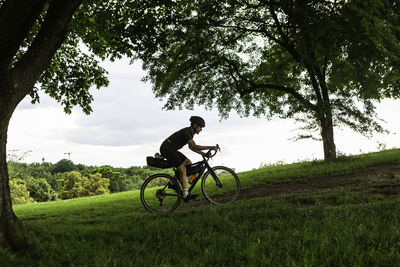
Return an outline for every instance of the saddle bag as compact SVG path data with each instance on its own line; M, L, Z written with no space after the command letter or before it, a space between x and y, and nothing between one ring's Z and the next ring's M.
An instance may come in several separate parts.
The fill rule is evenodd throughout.
M167 160L161 158L157 158L149 156L146 158L147 165L158 168L166 169L164 168L169 168L173 167L167 162Z

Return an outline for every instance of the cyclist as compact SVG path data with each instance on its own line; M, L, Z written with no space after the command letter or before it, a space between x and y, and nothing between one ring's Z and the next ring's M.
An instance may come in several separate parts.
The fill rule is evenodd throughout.
M202 150L217 150L218 146L201 146L196 144L193 140L194 135L200 133L205 126L205 120L198 116L191 116L190 119L191 125L176 132L167 138L162 144L160 148L161 155L173 166L177 168L180 177L179 178L182 185L183 191L183 197L185 202L186 202L192 199L196 199L198 197L197 193L192 195L188 193L188 183L186 177L186 166L193 163L182 153L178 150L187 144L191 150L206 157L206 153L202 152Z

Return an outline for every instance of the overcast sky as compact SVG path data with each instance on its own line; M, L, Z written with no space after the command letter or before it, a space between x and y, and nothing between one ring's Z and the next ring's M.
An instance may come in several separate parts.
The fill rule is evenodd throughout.
M214 145L218 143L223 151L213 159L213 165L223 164L239 171L244 171L259 167L261 163L274 163L278 161L289 163L300 160L323 159L322 143L309 140L295 142L288 140L296 135L295 129L300 126L289 120L270 120L253 118L241 118L233 112L228 120L221 121L216 111L208 111L198 106L194 111L186 110L167 111L162 110L163 102L154 98L150 84L142 82L141 79L145 74L138 62L130 66L128 59L113 62L102 63L109 73L110 84L108 88L92 91L94 96L92 115L86 116L76 107L70 116L65 114L62 107L54 100L42 94L40 104L32 105L29 96L21 102L11 120L8 137L8 151L17 150L19 154L30 151L24 162L41 162L43 158L48 162L56 162L64 158L70 158L75 163L90 165L111 165L115 167L144 166L146 156L155 154L163 140L175 131L188 126L190 115L202 116L206 121L206 126L200 134L195 136L195 143L202 145ZM400 116L399 101L385 101L378 105L378 114L388 122L384 126L393 133L388 135L377 135L370 139L365 138L348 130L335 129L335 140L338 151L347 154L355 154L377 150L378 142L385 144L387 148L400 147L400 142L397 135L400 131ZM200 160L200 156L185 147L182 151L194 162Z

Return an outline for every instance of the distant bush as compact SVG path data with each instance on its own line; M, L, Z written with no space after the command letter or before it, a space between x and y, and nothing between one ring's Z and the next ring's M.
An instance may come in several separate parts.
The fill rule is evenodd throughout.
M14 180L10 180L9 185L10 183L10 188L11 194L12 204L25 204L32 203L34 202L33 198L30 197L30 194L25 184L21 183L16 183L18 182Z
M99 173L94 174L90 174L86 176L81 175L78 171L72 171L67 173L66 172L66 177L64 181L64 185L60 194L59 197L65 199L75 198L79 197L106 194L110 193L109 188L110 180L106 178L102 178L102 175Z

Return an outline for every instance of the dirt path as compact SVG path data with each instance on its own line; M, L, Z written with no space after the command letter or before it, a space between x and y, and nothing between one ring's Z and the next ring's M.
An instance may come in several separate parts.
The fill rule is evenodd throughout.
M296 193L313 192L342 189L361 191L372 193L379 193L388 195L393 194L398 194L400 191L400 165L381 165L383 166L374 167L367 170L360 171L349 174L324 177L316 177L305 180L274 184L262 185L255 188L241 190L240 194L238 199L248 199L276 195ZM180 204L179 210L184 210L195 207L201 206L210 205L206 199L201 199L203 200Z

